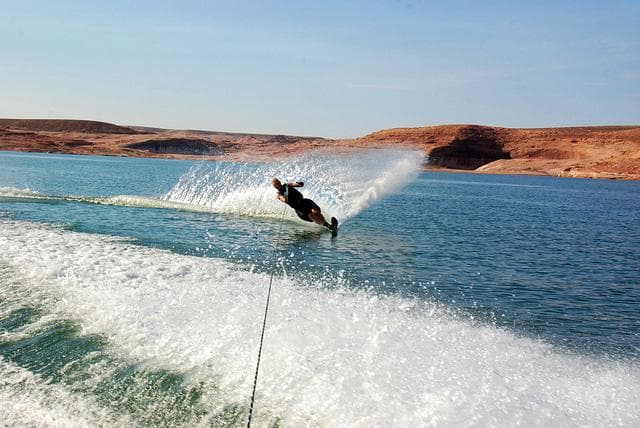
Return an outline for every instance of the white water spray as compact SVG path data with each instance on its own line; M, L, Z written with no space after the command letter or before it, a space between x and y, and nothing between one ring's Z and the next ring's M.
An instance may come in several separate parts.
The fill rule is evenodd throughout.
M423 152L407 149L379 149L337 154L315 152L280 161L260 164L225 162L200 162L193 166L168 193L160 197L129 195L117 195L102 197L46 194L31 190L0 186L0 198L68 201L93 204L151 208L162 208L270 217L281 217L282 206L275 198L275 192L271 185L271 177L278 177L284 181L304 181L305 185L301 190L304 196L313 200L321 207L326 217L336 216L341 222L353 217L377 200L411 182L420 172L424 156ZM296 218L292 210L286 210L286 217Z
M336 216L343 222L359 213L373 202L405 185L415 178L420 170L424 155L419 151L399 149L384 149L339 154L311 153L281 161L261 164L229 163L225 162L197 164L181 178L175 187L165 195L164 200L205 207L215 212L260 216L279 217L282 207L275 199L274 190L271 186L271 177L278 177L283 181L301 181L306 182L302 192L305 197L314 200L328 216ZM293 212L287 212L293 218Z

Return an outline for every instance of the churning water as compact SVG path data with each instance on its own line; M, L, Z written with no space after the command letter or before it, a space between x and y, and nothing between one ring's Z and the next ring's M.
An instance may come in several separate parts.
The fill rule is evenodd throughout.
M269 276L275 274L253 422L257 426L335 426L638 425L640 421L640 310L640 186L636 183L544 178L421 173L422 154L403 149L332 155L317 153L266 164L222 163L0 153L0 403L0 424L24 426L244 426L246 421ZM343 222L338 237L300 220L275 199L270 178L305 181L302 192Z

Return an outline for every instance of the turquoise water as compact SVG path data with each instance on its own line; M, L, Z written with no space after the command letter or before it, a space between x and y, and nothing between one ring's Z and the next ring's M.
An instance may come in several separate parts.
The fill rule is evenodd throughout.
M5 419L16 425L84 426L175 425L245 426L269 275L274 272L274 286L254 416L256 425L387 426L554 424L637 425L640 421L637 398L640 394L640 183L630 182L420 172L421 154L403 149L333 155L317 153L265 164L224 163L0 152L0 399L8 404ZM272 176L307 182L302 192L343 223L337 236L300 221L275 196L268 183Z

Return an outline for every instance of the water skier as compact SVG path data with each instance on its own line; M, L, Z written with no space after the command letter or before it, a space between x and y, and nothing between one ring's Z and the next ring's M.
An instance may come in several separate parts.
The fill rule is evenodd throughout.
M303 182L292 182L284 184L277 178L272 178L272 186L278 191L276 198L285 203L294 209L299 218L305 221L312 222L322 226L326 227L333 232L337 232L338 222L335 217L331 217L331 223L327 222L321 212L321 208L313 201L304 197L296 188L305 186Z

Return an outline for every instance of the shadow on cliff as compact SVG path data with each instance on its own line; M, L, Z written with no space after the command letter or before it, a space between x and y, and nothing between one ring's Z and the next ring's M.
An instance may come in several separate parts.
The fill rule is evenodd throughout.
M510 159L509 153L503 150L503 142L500 134L495 128L476 126L466 126L460 128L455 137L448 145L434 148L429 154L428 165L433 166L456 169L473 170L481 166L500 159Z
M125 148L145 151L153 153L164 154L206 155L219 154L220 150L215 143L200 139L178 138L171 138L169 139L153 139L126 145Z

